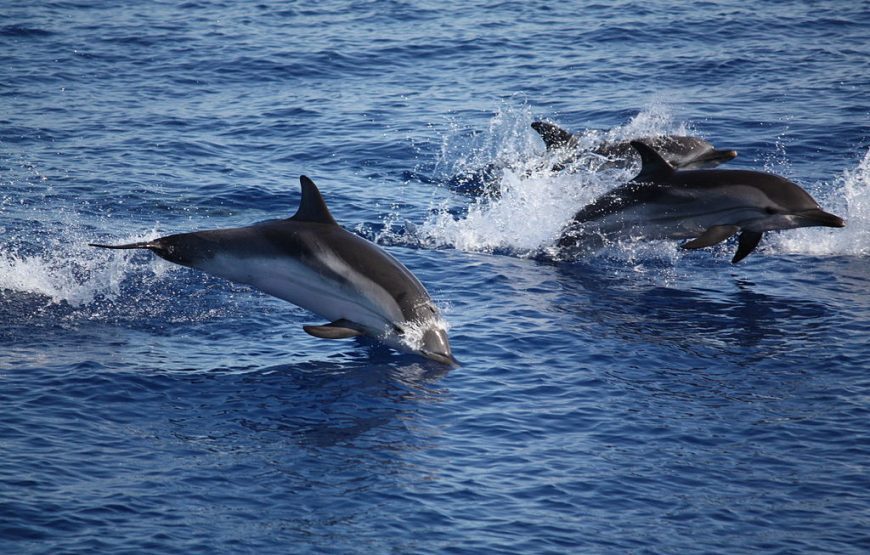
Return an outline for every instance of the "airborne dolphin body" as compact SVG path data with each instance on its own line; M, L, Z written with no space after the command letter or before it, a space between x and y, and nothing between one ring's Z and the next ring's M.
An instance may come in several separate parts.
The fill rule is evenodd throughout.
M552 167L554 171L560 171L585 154L591 153L603 157L608 161L602 167L627 167L636 161L636 154L629 141L604 142L591 149L582 149L579 144L578 137L552 123L543 121L535 121L531 125L541 136L549 152L566 151L566 156ZM655 149L673 167L679 169L696 169L713 168L736 157L737 153L733 150L717 150L709 141L693 136L666 135L636 139Z
M753 251L766 231L816 226L843 227L846 223L840 218L822 210L816 201L799 186L779 176L761 172L741 170L676 170L653 149L643 142L633 140L632 144L642 159L642 170L632 181L607 193L579 211L561 234L558 245L566 255L582 251L585 244L607 239L690 239L681 248L694 249L715 245L739 233L738 249L731 262L737 263Z
M377 246L341 228L332 217L318 189L309 178L301 176L302 195L298 211L291 218L266 222L245 227L176 234L149 241L114 246L93 244L98 247L118 249L148 249L170 262L201 270L212 275L252 286L261 291L295 304L327 319L330 323L318 326L304 326L304 330L315 337L337 339L363 335L371 337L397 349L418 354L443 364L456 365L440 314L423 285L406 267Z

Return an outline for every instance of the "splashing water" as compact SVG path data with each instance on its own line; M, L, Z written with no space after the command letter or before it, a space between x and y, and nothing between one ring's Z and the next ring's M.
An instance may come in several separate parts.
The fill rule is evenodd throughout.
M5 245L0 256L0 291L5 290L44 296L53 304L66 303L74 307L78 307L90 304L98 297L113 299L121 295L121 285L130 270L130 259L136 254L132 251L104 253L86 245L86 240L74 232L67 230L62 239L54 239L41 246L37 253L26 253L23 247ZM151 264L146 267L158 279L169 265ZM129 242L155 238L158 234L153 231L147 234L128 238Z
M460 210L450 207L448 202L437 208L421 225L410 228L410 235L419 245L488 253L497 252L523 257L543 256L558 259L554 244L563 228L578 210L605 192L630 180L639 168L599 170L593 152L581 157L570 172L551 172L551 160L530 124L534 120L530 106L503 105L492 119L486 133L474 136L453 126L445 137L436 167L442 180L455 180L455 176L471 175L482 167L495 167L493 190L475 198ZM821 184L808 188L826 209L845 216L848 221L846 230L807 228L768 235L767 248L780 252L863 255L868 253L870 194L870 155L869 151L856 170L847 171L835 185ZM668 134L696 135L689 123L676 122L665 106L655 105L641 112L624 125L603 131L589 130L575 131L580 146L591 146L603 141L621 141ZM673 242L625 242L604 246L607 255L633 262L637 259L650 257L673 263L682 255Z
M400 341L405 344L410 351L416 351L424 348L424 336L426 332L431 329L436 329L447 332L451 329L449 323L442 315L438 315L431 318L420 320L405 322L403 329L404 333ZM443 313L445 307L439 306Z
M504 252L523 257L553 254L552 247L562 230L577 210L608 190L630 180L637 169L594 171L588 168L597 166L597 155L590 153L579 160L575 172L556 172L551 170L552 162L550 155L546 154L541 139L531 127L532 111L528 105L517 107L503 105L492 119L486 134L470 142L466 133L457 138L455 128L445 137L440 159L436 166L443 179L450 180L449 175L469 174L485 166L496 167L495 192L475 198L458 217L447 205L440 207L422 224L412 230L412 235L425 247L451 247L466 251L489 252ZM666 134L686 134L686 124L675 124L665 107L657 106L639 114L625 125L605 131L587 130L578 133L578 144L590 147L602 141L615 141Z
M819 255L836 255L865 256L870 254L870 149L855 169L847 170L831 184L822 183L813 188L819 190L818 194L814 191L810 191L824 209L843 217L846 221L846 227L842 229L814 228L803 228L776 234L772 242L776 250L783 252Z
M594 164L577 164L575 172L551 172L549 158L539 137L531 128L533 109L527 104L515 105L504 103L494 115L485 132L472 133L453 122L443 139L440 155L435 165L435 176L442 181L473 173L485 166L495 166L494 193L473 198L453 194L417 226L408 225L404 235L391 232L401 215L396 214L375 241L433 248L453 248L472 252L503 253L522 257L555 256L553 246L560 233L576 211L600 195L632 178L636 169L593 171ZM12 239L0 246L0 289L44 296L53 304L66 303L74 307L91 304L98 298L116 299L121 293L121 284L130 274L133 251L107 253L85 246L93 237L65 215L60 235L25 244L9 227L3 229ZM831 183L819 183L807 188L824 208L843 217L848 221L845 229L804 228L766 235L765 249L788 253L864 256L870 254L870 149L854 169L847 170ZM693 134L689 124L676 122L664 106L652 106L623 125L607 130L575 130L581 145L666 134ZM609 244L606 254L632 262L653 259L672 264L682 255L672 242ZM148 264L145 271L157 280L173 266L156 261ZM120 242L147 240L158 236L156 228L147 234L128 237ZM458 196L464 204L457 211L455 203Z

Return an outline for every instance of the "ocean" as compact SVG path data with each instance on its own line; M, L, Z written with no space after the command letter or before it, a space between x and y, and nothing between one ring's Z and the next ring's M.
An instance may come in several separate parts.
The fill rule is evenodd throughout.
M12 554L255 553L655 554L868 553L870 545L870 5L833 1L460 2L91 2L50 0L3 4L0 33L0 552ZM303 173L316 181L338 223L396 256L424 283L444 315L459 368L447 368L368 340L325 341L305 335L301 327L323 319L276 298L160 260L146 251L98 251L87 243L120 243L197 230L239 226L294 214ZM768 232L755 254L732 266L734 242L687 252L674 241L622 241L566 261L546 256L579 207L632 178L638 168L550 172L543 143L529 124L548 119L589 142L671 134L696 135L739 155L722 167L773 172L798 183L847 226Z

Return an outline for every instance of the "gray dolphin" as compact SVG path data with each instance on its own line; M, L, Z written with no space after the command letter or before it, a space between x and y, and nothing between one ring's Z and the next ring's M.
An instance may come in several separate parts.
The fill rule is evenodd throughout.
M822 210L816 201L799 186L779 176L762 172L742 170L676 170L652 148L640 141L632 141L631 145L641 156L642 170L632 181L607 193L579 211L561 234L557 245L568 253L581 250L586 242L603 238L678 239L693 239L681 245L685 250L713 246L739 232L738 249L731 262L737 263L753 251L766 231L816 226L844 227L844 220Z
M92 244L91 246L116 249L148 249L170 262L201 270L209 274L247 285L302 307L329 320L327 325L302 327L308 334L321 338L336 339L365 335L398 349L418 354L443 364L456 365L440 314L423 285L406 267L377 246L341 228L332 217L318 189L309 178L301 176L301 203L295 215L287 219L265 222L245 227L176 234L149 241L119 245Z
M604 142L589 150L580 149L578 137L552 123L544 121L535 121L531 125L535 131L539 133L549 151L565 150L569 153L554 166L553 171L560 171L586 153L592 153L609 159L605 167L627 167L637 160L636 154L629 141ZM733 150L718 150L709 142L698 137L675 135L654 136L637 139L658 151L669 164L678 169L694 169L713 168L736 157L737 153Z

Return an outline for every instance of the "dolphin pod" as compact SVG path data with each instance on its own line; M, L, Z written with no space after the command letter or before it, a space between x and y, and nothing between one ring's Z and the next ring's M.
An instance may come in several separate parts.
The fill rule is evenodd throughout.
M544 121L535 121L530 125L541 137L549 153L563 151L564 157L551 168L556 172L565 169L584 154L591 153L604 158L607 162L601 167L628 167L636 158L636 154L629 141L604 142L590 149L581 149L577 136L552 123ZM637 139L658 151L663 158L676 169L695 169L714 168L736 157L738 152L731 150L718 150L709 142L698 137L677 135L665 135Z
M91 246L114 249L147 249L170 262L201 270L209 274L244 284L297 305L330 321L324 325L302 327L312 336L331 340L365 335L399 350L415 353L445 365L456 365L440 313L422 284L406 267L377 246L341 228L332 217L317 187L309 178L301 176L301 203L295 215L287 219L265 222L245 227L176 234L149 241L118 245L91 244Z
M814 226L844 227L843 219L822 210L817 202L802 188L782 177L762 172L743 170L679 170L674 168L653 148L641 141L632 141L631 146L640 154L642 165L640 172L632 181L605 194L577 212L560 236L557 244L564 253L580 252L588 241L628 238L657 239L691 239L680 246L685 249L696 249L715 245L739 233L738 248L731 263L737 263L751 253L759 243L764 232Z
M175 234L148 241L117 245L91 243L95 247L114 249L148 249L165 260L254 288L297 305L328 320L327 324L302 326L307 333L318 338L334 339L367 336L399 350L414 353L445 365L456 366L442 317L423 285L405 266L374 244L341 228L331 215L315 183L301 175L301 201L294 216L244 227ZM637 239L659 240L686 239L681 248L696 249L712 246L738 234L738 247L731 263L739 262L755 250L765 232L813 226L844 227L844 220L821 209L818 203L802 188L780 176L757 171L708 169L736 157L736 151L722 151L698 137L666 136L635 140L628 143L602 143L591 152L625 163L629 150L641 158L641 170L631 181L608 192L580 210L563 229L557 242L560 254L573 257L606 240ZM550 150L566 150L565 164L581 156L577 137L555 125L539 121L532 124Z

